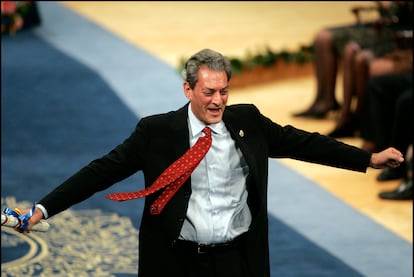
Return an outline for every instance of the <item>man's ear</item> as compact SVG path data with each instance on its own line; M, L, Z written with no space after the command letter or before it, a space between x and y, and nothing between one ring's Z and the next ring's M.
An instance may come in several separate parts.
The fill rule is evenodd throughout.
M192 89L190 87L188 82L184 82L183 86L185 95L190 101L192 97Z

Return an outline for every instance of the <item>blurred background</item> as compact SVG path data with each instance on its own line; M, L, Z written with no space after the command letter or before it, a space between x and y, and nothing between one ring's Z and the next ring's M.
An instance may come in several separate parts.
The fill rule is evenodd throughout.
M305 1L211 1L176 1L170 2L156 1L59 1L54 3L90 22L114 36L156 59L170 69L179 71L181 61L203 48L212 48L228 56L242 60L257 53L262 53L269 49L279 52L297 52L304 46L310 46L317 32L324 28L357 23L357 18L351 9L361 6L372 6L375 1ZM378 170L368 169L367 174L363 174L289 160L277 160L284 166L314 183L321 188L403 240L412 246L412 201L386 201L378 197L379 192L395 188L401 180L382 182L376 180ZM334 126L338 114L332 111L323 119L293 117L292 114L308 107L311 103L316 91L316 82L311 62L301 65L307 68L287 75L288 67L281 69L285 77L279 78L276 74L274 80L263 82L255 82L231 89L229 103L253 103L258 106L262 113L281 125L289 124L306 130L327 134ZM38 2L40 22L34 23L34 29L40 37L46 38L50 36L64 44L77 30L62 29L57 34L55 29L47 27L67 20L74 28L81 27L68 19L56 17L43 7L44 3ZM19 37L25 30L17 29L13 32L3 31L3 4L2 0L2 43L6 35L8 40ZM338 100L342 101L342 74L340 68L337 83L336 95ZM340 140L359 147L362 143L360 137L340 138ZM114 47L112 52L108 53L108 61L124 55ZM377 12L366 12L363 19L368 21L378 16ZM102 64L93 70L105 72L106 61L103 59L96 64ZM97 49L106 41L95 40ZM153 82L162 82L163 76L153 78ZM144 85L150 89L155 83L148 83ZM88 42L87 35L78 30ZM8 70L2 62L2 70ZM2 48L2 56L7 54ZM122 76L122 63L119 67ZM178 90L175 86L170 90ZM131 79L131 83L137 80Z

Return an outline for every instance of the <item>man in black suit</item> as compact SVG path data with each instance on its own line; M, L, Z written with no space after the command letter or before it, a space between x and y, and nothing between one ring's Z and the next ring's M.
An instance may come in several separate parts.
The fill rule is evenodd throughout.
M403 160L401 153L392 147L378 153L371 153L316 133L312 133L289 126L282 126L263 116L254 105L244 104L226 106L231 75L231 66L229 60L219 53L205 48L191 57L184 66L184 92L189 101L185 106L175 111L143 118L129 137L106 155L93 161L39 201L26 229L21 232L26 233L41 219L51 217L75 204L85 200L96 192L103 190L141 170L144 174L146 187L150 186L165 169L193 145L206 125L212 129L212 146L190 177L171 199L159 215L152 215L150 207L161 192L154 193L146 197L139 235L139 277L190 276L261 277L270 276L268 240L267 188L268 158L289 158L363 172L370 166L374 168L397 167Z

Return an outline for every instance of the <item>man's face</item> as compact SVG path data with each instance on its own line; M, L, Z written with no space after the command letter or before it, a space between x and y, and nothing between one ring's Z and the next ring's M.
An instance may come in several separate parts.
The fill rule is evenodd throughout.
M198 81L192 90L187 82L184 83L184 89L186 97L191 101L191 107L192 111L197 118L206 124L214 124L221 121L228 97L228 83L225 71L213 71L202 65L198 73Z

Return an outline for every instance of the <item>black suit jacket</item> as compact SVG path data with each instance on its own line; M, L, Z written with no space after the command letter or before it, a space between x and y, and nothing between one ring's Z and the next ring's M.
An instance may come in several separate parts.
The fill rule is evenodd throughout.
M371 154L356 147L344 144L326 136L297 129L291 126L281 126L262 115L254 105L240 104L227 106L223 116L223 120L232 137L242 152L250 169L250 173L247 179L248 203L252 213L252 221L247 238L247 246L248 266L254 277L270 276L269 265L267 203L268 158L289 158L363 172L368 168ZM189 133L187 119L187 104L179 110L163 114L146 117L141 120L132 134L122 143L105 156L93 161L58 187L38 203L45 205L50 217L89 197L96 192L107 188L117 182L132 175L139 170L143 170L146 186L152 184L162 171L183 154L189 147ZM191 192L190 178L171 200L159 216L150 216L149 207L160 193L152 194L146 198L139 235L139 277L180 276L175 265L173 246L179 235L186 213Z

